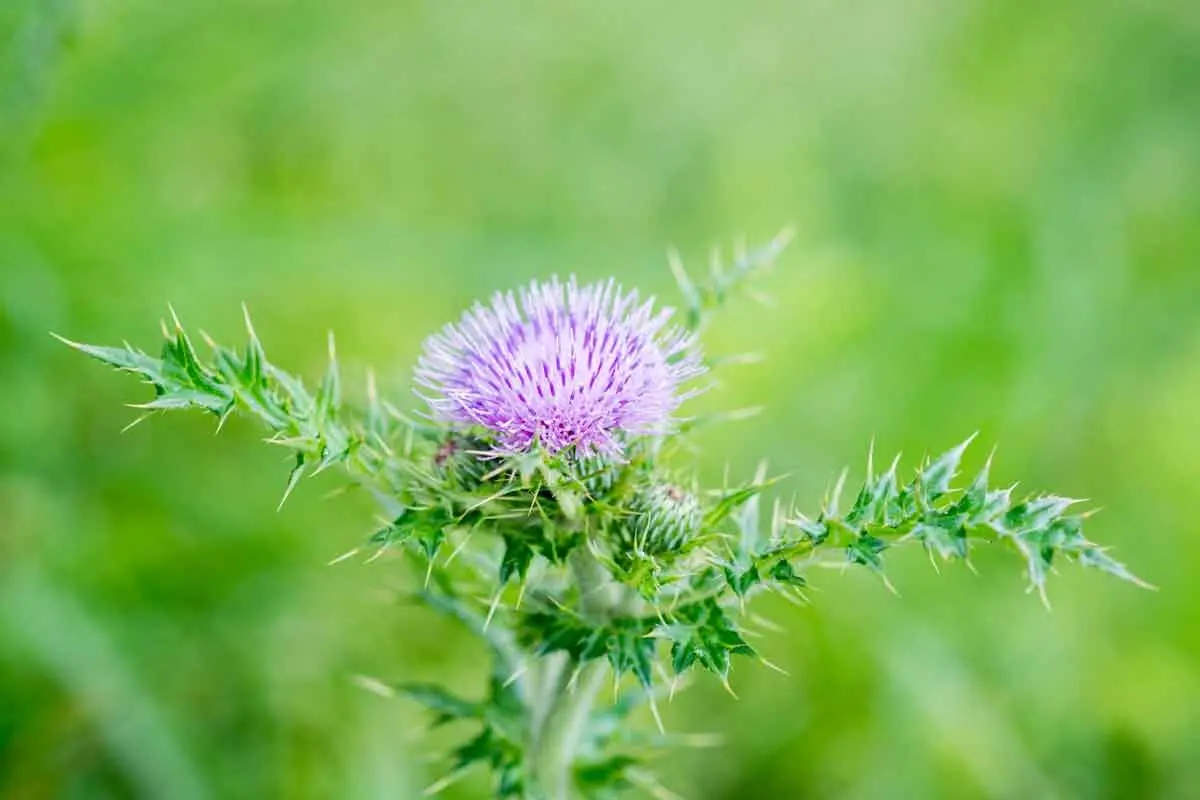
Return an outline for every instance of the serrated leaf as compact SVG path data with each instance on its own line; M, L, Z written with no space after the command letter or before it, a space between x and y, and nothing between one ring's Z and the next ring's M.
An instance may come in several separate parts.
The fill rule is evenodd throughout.
M827 522L823 516L816 520L812 520L802 517L793 520L792 524L803 533L810 543L814 546L820 545L828 539L831 532Z
M927 550L940 556L944 560L965 559L970 555L966 528L960 524L956 524L954 519L923 523L917 525L912 532L912 537L921 542Z
M800 587L802 588L807 586L808 582L806 578L796 572L790 562L786 560L779 560L772 565L769 570L768 575L771 580L784 585Z
M868 478L858 495L853 506L846 516L846 522L853 527L862 521L871 524L883 521L889 504L897 493L896 474L897 460L893 461L888 471L876 478Z
M1044 496L1031 499L1013 506L1004 516L1004 522L1007 529L1013 532L1041 530L1059 518L1077 500L1055 496Z
M724 567L723 571L728 585L735 595L743 598L755 586L760 584L762 579L755 564L748 567L742 568L731 566Z
M616 675L633 674L642 686L647 687L652 683L652 670L658 642L647 635L648 631L643 624L617 624L608 634L607 643L607 658Z
M54 334L55 338L78 351L115 369L134 373L149 378L162 374L162 360L150 356L129 346L122 348L95 346L75 342Z
M671 656L672 668L676 674L682 674L695 665L699 665L726 680L733 655L753 655L754 651L745 640L717 602L711 599L681 610L664 630L665 635L672 641Z
M967 440L938 457L921 472L921 484L929 500L935 500L948 492L953 478L957 475L964 451L974 439L976 435L972 435Z
M229 402L223 397L189 390L180 390L158 395L155 399L147 402L133 405L134 408L149 410L179 410L195 408L217 414L223 413Z
M864 565L877 572L881 572L883 567L881 554L887 549L888 543L877 537L867 533L861 533L846 545L847 559L852 563Z
M507 533L503 535L504 550L499 569L499 579L502 586L514 577L520 582L524 580L535 553L534 549L521 537L515 534Z

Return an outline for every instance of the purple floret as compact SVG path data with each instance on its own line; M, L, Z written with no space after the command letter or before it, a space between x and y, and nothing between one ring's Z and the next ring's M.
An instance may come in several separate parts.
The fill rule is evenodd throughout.
M552 453L574 445L579 454L622 455L621 435L657 435L670 431L674 413L685 397L680 385L704 372L695 335L669 323L670 309L655 311L652 299L641 304L636 291L625 293L614 281L579 287L573 277L565 284L554 278L545 283L533 282L516 297L511 293L496 293L488 307L478 303L459 320L427 339L415 375L436 418L447 422L479 426L493 432L498 452L515 453L529 451L536 442Z

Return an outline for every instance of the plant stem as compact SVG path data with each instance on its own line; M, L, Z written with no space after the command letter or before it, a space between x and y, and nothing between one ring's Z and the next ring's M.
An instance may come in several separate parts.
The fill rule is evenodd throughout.
M535 745L533 771L537 784L548 800L571 800L573 784L572 774L582 737L597 693L605 676L605 664L601 661L594 661L580 668L572 661L559 673L554 696L540 728Z
M538 707L535 711L532 754L532 773L539 789L548 800L571 800L573 787L572 772L595 698L606 674L606 663L598 659L584 665L557 652L544 658ZM578 548L569 558L571 573L580 589L580 610L586 617L601 618L609 616L619 607L620 587L614 584L606 569L584 548Z

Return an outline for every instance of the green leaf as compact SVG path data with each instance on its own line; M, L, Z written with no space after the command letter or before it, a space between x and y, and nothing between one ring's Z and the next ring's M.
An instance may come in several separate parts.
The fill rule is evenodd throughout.
M1055 496L1044 496L1031 499L1013 506L1004 516L1004 525L1009 531L1015 532L1040 530L1060 518L1067 508L1079 501Z
M806 578L796 573L790 562L786 560L779 560L772 565L768 572L769 578L775 582L787 586L793 586L802 588L808 585Z
M739 597L744 597L755 586L759 585L762 580L756 565L751 564L748 568L738 568L730 566L724 566L723 571L730 589Z
M477 765L489 766L493 774L493 790L497 798L519 798L523 797L526 780L523 755L520 746L501 734L494 727L486 726L478 735L454 751L453 756L455 772L465 770Z
M329 365L316 397L315 412L319 419L330 419L335 417L341 406L341 386L333 334L330 332L328 341L329 357Z
M930 522L918 524L911 533L912 537L921 542L929 552L938 554L943 560L966 559L969 553L967 530L964 525L956 523L954 518L948 520L935 517Z
M504 550L499 570L499 578L501 585L505 584L514 577L520 582L524 580L533 558L536 552L525 539L513 533L505 532L503 536Z
M117 370L131 372L151 379L162 374L162 361L152 357L127 345L123 348L105 347L83 344L52 334L61 342Z
M439 686L427 683L407 683L396 686L396 691L415 701L435 713L435 726L458 720L471 719L481 719L483 711L480 705L460 698Z
M642 685L650 686L657 643L651 635L658 620L633 617L615 617L600 624L589 623L572 612L559 608L548 608L540 610L523 612L518 619L518 636L522 644L533 649L540 655L564 651L580 664L603 658L607 659L617 676L632 673Z
M889 547L888 543L877 537L867 533L863 533L846 545L847 558L852 563L864 565L876 572L882 572L883 564L881 554Z
M575 782L578 789L587 800L615 800L626 790L633 788L627 776L629 769L641 765L641 760L626 754L619 754L597 761L589 761L577 764L575 768Z
M722 307L734 291L745 288L752 280L771 266L791 240L793 233L789 230L784 230L768 243L752 251L735 253L732 263L725 265L719 252L714 252L707 281L700 283L693 281L684 268L678 254L672 251L669 262L684 300L687 314L686 321L689 328L699 331L712 312Z
M945 494L950 490L951 483L957 474L965 450L978 434L974 434L965 441L938 457L922 471L920 483L929 501L933 501Z
M675 674L682 674L695 665L699 665L724 679L728 677L733 655L753 655L754 651L744 639L715 599L709 599L680 610L663 630L665 636L673 642L671 649L671 663Z
M856 498L855 502L845 518L847 524L853 527L861 523L876 524L884 520L889 503L897 494L896 471L898 461L897 457L887 472L877 478L873 478L869 476Z
M656 652L657 641L649 636L649 629L639 620L614 620L613 628L607 635L607 657L616 675L633 674L642 686L650 686L652 682L652 669Z

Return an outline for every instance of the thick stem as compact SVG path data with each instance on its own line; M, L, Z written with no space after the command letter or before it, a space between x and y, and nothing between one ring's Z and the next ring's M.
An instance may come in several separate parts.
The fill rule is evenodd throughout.
M572 771L595 698L606 674L606 662L597 660L583 665L559 652L543 659L539 699L533 720L532 773L538 787L548 800L571 800L573 786ZM602 620L611 615L619 606L621 591L613 582L606 569L584 548L579 548L569 556L570 571L580 590L580 610L586 617Z
M573 795L573 768L582 736L590 715L595 697L605 677L605 662L594 661L581 668L576 676L577 665L573 662L559 674L553 699L540 727L535 744L533 771L536 782L548 800L570 800Z

